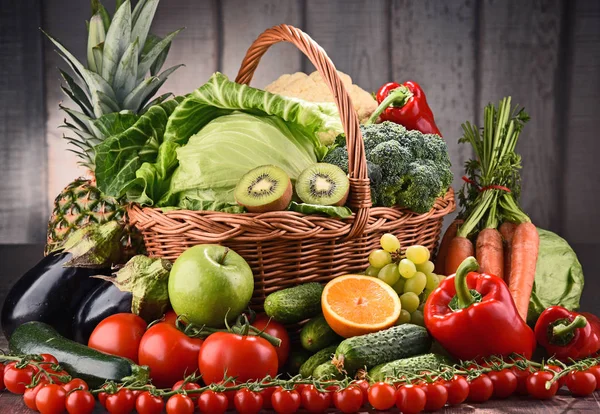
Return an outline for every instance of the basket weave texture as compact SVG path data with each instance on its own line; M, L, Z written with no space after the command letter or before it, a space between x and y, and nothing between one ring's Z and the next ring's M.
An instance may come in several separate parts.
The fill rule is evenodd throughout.
M346 135L349 161L350 194L348 204L355 212L350 218L341 220L319 215L304 215L296 212L282 211L257 214L234 214L210 211L175 210L164 212L159 209L131 204L128 209L130 223L142 232L148 255L174 260L186 249L197 244L218 243L229 247L246 259L253 271L255 279L255 289L252 302L255 308L260 309L266 295L274 291L311 281L326 282L339 275L364 271L368 263L367 259L371 250L378 248L381 235L388 232L396 235L404 248L416 243L434 250L441 232L443 217L455 209L454 194L452 189L438 199L432 209L424 214L417 214L405 209L381 207L372 208L364 148L357 115L333 64L323 49L301 30L288 25L279 25L267 30L257 38L248 51L241 65L236 82L248 85L262 56L271 45L283 41L291 42L310 59L328 85L335 99Z

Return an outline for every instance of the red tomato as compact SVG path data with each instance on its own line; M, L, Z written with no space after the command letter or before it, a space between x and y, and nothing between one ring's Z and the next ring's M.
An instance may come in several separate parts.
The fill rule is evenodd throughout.
M215 392L211 390L208 390L203 392L200 396L198 403L198 407L201 413L219 414L223 414L228 408L229 402L227 396L223 393L219 392Z
M143 391L136 399L136 404L135 402L136 411L140 414L158 414L162 413L165 405L164 400L160 397L153 395L147 391Z
M492 371L487 374L492 382L493 386L493 394L492 394L494 398L502 399L507 398L513 394L514 394L517 388L518 382L517 378L511 370L507 369L503 369L499 371Z
M448 396L447 403L450 405L457 405L463 403L467 398L469 394L469 384L466 379L462 376L458 375L454 375L451 380L447 381L443 384L446 388L448 392Z
M26 391L26 386L30 384L34 375L34 369L29 365L23 368L18 368L14 365L7 365L4 371L4 382L7 390L15 394L22 394Z
M47 384L40 389L37 394L35 400L37 410L42 414L59 414L64 412L66 408L66 393L60 385L56 384Z
M559 373L562 371L562 367L554 365L547 365L543 368L545 368L545 370L551 370L556 372ZM566 377L567 376L563 376L558 379L559 388L565 385Z
M369 381L362 379L364 380L359 380L354 383L355 385L359 386L363 394L363 405L364 403L365 405L368 400L368 393L370 386Z
M271 319L265 314L258 314L252 325L256 328L261 330L270 335L281 340L280 346L275 348L278 358L278 366L283 367L288 358L290 350L290 338L286 329L282 324Z
M177 317L178 317L176 313L172 310L170 310L165 313L163 322L167 323L175 327L176 325Z
M192 399L185 395L181 394L175 394L168 399L166 406L166 410L167 414L193 414L195 408Z
M198 361L199 370L205 383L209 384L221 381L225 373L229 376L236 377L238 382L245 382L251 380L257 380L269 375L273 377L277 376L278 358L275 349L267 340L258 336L246 336L225 332L217 332L210 335L205 341L199 352Z
M75 378L70 381L62 386L64 390L68 393L70 391L75 389L80 388L83 390L89 390L88 384L83 380L79 378Z
M331 393L321 392L312 385L308 386L303 388L300 394L301 398L301 404L303 408L307 411L311 413L321 413L326 411L331 405Z
M35 387L26 389L23 395L23 400L26 406L31 409L37 411L36 403L35 401L37 394L41 388L47 385L49 382L44 379L38 383Z
M368 401L375 409L380 410L388 410L394 406L396 402L396 395L395 397L396 389L392 385L382 382L378 382L370 387L368 391Z
M93 412L95 405L95 400L93 396L89 391L85 390L77 390L67 394L66 399L66 409L69 414L90 414ZM139 414L145 414L144 412Z
M421 385L426 394L426 401L425 410L430 411L435 411L439 410L446 404L448 397L448 392L442 383L438 382L428 383Z
M242 388L235 393L234 400L234 404L237 411L241 414L256 414L260 412L263 406L263 398L260 393L251 391L246 388Z
M558 390L559 386L558 382L553 382L550 389L546 389L545 385L547 381L551 380L553 378L553 374L548 371L538 371L529 375L527 379L527 390L529 394L533 397L537 399L550 399L555 395Z
M111 414L129 414L134 410L135 406L135 399L134 395L132 391L127 389L120 389L117 393L106 396L106 410Z
M515 376L517 380L516 394L523 396L528 394L527 391L527 378L531 373L530 369L526 369L522 370L517 367L513 367L511 370Z
M153 384L161 388L171 387L176 382L185 376L193 373L198 367L198 356L203 340L198 338L191 338L173 326L165 322L161 322L148 329L141 339L139 350L139 364L149 366Z
M425 409L426 401L426 396L425 392L421 387L410 384L400 387L396 392L396 405L402 414L415 414L419 413Z
M566 378L565 382L569 390L573 396L578 397L586 396L592 394L596 388L597 384L596 378L593 373L587 371L580 371L576 370L569 373Z
M346 388L334 392L332 397L335 407L343 413L355 413L362 407L363 403L363 394L360 386L355 385L351 385Z
M5 365L1 363L0 364L0 390L4 390L5 388L4 377Z
M196 383L192 382L188 382L184 384L185 380L180 380L173 385L172 389L173 391L178 390L182 388L187 391L200 389L201 387ZM198 400L199 394L200 393L193 393L189 394L190 398L194 401L194 403Z
M147 324L142 318L134 314L128 313L118 313L110 316L101 321L92 332L88 342L88 346L94 349L113 355L124 357L138 363L138 350L141 339L146 330Z
M49 354L45 353L40 354L40 355L42 358L42 362L47 362L51 364L58 364L58 360L53 356Z
M300 407L301 402L301 398L296 390L285 390L280 387L278 387L273 393L271 397L271 401L273 409L279 414L292 414L298 411Z
M272 408L271 401L271 397L276 387L266 387L268 388L263 388L260 392L263 398L263 408L268 409Z
M472 402L484 402L490 399L493 393L493 384L489 377L485 374L481 374L480 376L474 379L469 382L469 391L468 400Z
M596 380L596 390L600 389L600 365L596 365L591 367L587 370L590 372L595 376ZM0 379L0 384L1 382L1 377ZM0 388L1 390L1 386Z

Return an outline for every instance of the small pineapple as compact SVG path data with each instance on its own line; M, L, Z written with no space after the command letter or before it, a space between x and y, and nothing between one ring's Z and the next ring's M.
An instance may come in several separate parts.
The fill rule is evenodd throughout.
M169 50L171 42L180 30L175 31L162 38L149 33L151 23L160 0L139 0L132 11L130 0L117 1L116 11L112 19L99 0L92 0L92 16L88 24L87 67L79 62L60 42L46 34L75 76L76 80L64 71L60 70L66 85L62 87L64 93L76 103L80 110L59 106L72 119L61 126L72 132L71 136L63 137L76 147L72 150L80 159L79 163L90 170L91 179L79 178L68 185L56 198L48 226L46 254L56 249L71 232L87 223L102 223L112 220L124 220L125 207L120 200L105 196L95 185L94 174L95 147L107 137L132 125L140 114L144 113L148 108L169 98L171 93L164 94L151 100L168 76L183 65L177 65L160 72ZM131 245L129 235L127 245Z

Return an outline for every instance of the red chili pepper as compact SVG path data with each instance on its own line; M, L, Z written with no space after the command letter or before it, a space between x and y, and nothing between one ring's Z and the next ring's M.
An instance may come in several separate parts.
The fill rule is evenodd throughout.
M566 361L570 359L580 359L588 357L594 354L600 350L600 319L593 314L572 312L561 306L553 306L544 310L541 314L535 326L535 333L538 343L544 347L549 355L554 356L560 360Z
M474 257L469 257L461 263L455 275L446 278L434 292L429 296L424 309L425 324L432 336L454 357L461 360L475 360L494 355L507 356L516 352L528 359L532 356L536 344L533 331L520 317L507 286L502 279L495 276L477 272L479 265Z
M376 97L379 106L366 124L373 123L380 117L382 121L389 121L403 125L410 130L418 130L424 133L436 134L442 136L435 122L433 114L427 102L425 94L419 85L416 82L408 81L402 84L392 82L384 84L377 92Z

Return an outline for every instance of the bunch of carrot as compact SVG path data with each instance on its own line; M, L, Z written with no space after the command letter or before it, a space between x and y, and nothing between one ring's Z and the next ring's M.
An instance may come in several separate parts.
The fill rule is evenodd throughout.
M517 202L520 189L520 158L514 151L522 127L529 118L525 112L511 107L511 97L501 99L497 108L491 104L485 107L484 126L481 131L468 122L462 125L465 134L460 142L471 143L477 158L466 163L467 176L463 177L466 183L460 196L462 211L458 218L450 225L442 239L436 260L436 272L445 275L453 274L464 259L470 256L476 256L481 271L505 279L521 317L526 320L535 275L539 243L538 231L527 215L522 211Z

